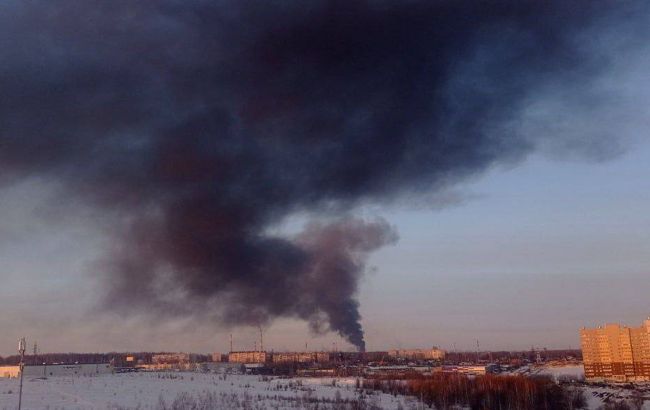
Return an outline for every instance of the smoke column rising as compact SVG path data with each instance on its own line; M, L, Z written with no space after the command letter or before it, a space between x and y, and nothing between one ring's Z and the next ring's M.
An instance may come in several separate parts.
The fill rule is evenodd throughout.
M245 1L162 1L4 2L0 11L0 184L9 185L33 177L59 184L61 197L85 202L111 221L113 244L100 264L107 305L114 309L186 316L206 315L225 324L261 324L280 316L306 319L314 331L335 331L362 350L364 342L356 293L368 254L397 238L389 223L352 217L356 205L442 190L499 164L516 162L556 138L562 151L584 151L601 157L620 143L614 135L577 134L568 144L562 137L523 132L519 124L535 95L562 88L574 90L570 108L607 107L607 99L593 98L590 86L605 74L617 52L639 47L634 32L648 26L648 6L643 2L588 2L362 1L261 2ZM269 234L268 230L298 211L316 218L295 238ZM619 32L617 47L598 45L598 33Z

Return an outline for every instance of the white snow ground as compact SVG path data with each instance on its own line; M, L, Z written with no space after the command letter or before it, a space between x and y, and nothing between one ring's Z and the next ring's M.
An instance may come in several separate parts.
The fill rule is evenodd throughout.
M568 365L566 366L548 366L535 368L530 372L533 374L548 375L552 377L557 381L561 376L567 376L575 380L584 380L584 367L581 365Z
M253 410L276 409L309 409L317 407L321 410L340 408L345 402L359 398L354 378L278 378L244 375L224 375L182 372L138 373L107 375L88 377L53 377L46 380L38 379L24 379L23 410L94 409L138 409L145 410L172 409L174 400L194 400L209 404L209 409L249 409ZM608 387L582 386L590 409L595 409L603 404L603 399L610 397L615 400L632 397L633 392L616 386ZM420 408L414 398L394 396L376 392L363 397L365 403L374 405L376 409L403 409L408 410ZM0 379L0 410L12 410L17 408L19 383L17 379ZM549 374L557 378L562 375L581 376L582 366L564 366L560 367L537 367L529 369L525 374ZM650 410L650 386L641 394L647 398L643 409ZM185 407L177 401L180 409Z
M604 400L618 401L624 399L629 400L636 395L640 395L646 399L643 406L643 410L650 410L650 386L637 386L637 391L626 389L622 386L613 385L604 387L598 387L594 385L588 385L582 387L589 409L596 409L604 404ZM584 367L581 365L567 365L565 366L540 366L522 367L519 373L530 375L548 375L552 377L557 381L563 376L567 376L573 380L580 380L584 379Z
M340 399L339 403L360 398L355 388L355 379L322 379L284 379L245 375L223 375L196 373L131 373L88 377L53 377L46 380L38 379L24 380L23 409L147 409L172 408L173 400L196 400L211 403L209 408L224 409L282 409L311 408L318 404L319 410L335 407L333 401ZM374 393L364 397L365 402L374 404L380 409L416 408L413 398L397 397L380 393ZM0 379L0 409L17 409L19 384L17 379Z

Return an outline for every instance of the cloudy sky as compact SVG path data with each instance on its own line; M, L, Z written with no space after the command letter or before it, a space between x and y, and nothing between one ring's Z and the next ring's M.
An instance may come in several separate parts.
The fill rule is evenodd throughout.
M43 351L140 351L144 350L225 351L232 332L236 349L252 349L259 323L265 328L265 347L276 350L366 347L370 350L433 345L473 349L477 338L484 349L577 348L579 328L609 321L637 324L649 314L647 273L650 260L650 107L649 7L643 2L611 3L420 2L348 1L281 2L274 7L254 2L101 2L45 4L8 1L0 19L0 354L11 354L19 336L38 343Z

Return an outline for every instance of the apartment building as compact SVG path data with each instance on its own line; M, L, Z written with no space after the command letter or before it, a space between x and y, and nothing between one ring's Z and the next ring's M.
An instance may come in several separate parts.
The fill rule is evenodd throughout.
M325 352L282 352L278 353L272 353L272 360L274 364L299 363L326 363L330 361L330 357L329 353Z
M152 356L152 364L172 364L170 365L179 364L186 364L190 362L190 355L186 353L167 353L165 354L156 354Z
M251 364L254 363L266 363L270 357L265 351L234 351L228 353L228 361L231 363Z
M445 351L434 347L431 349L411 349L389 350L388 353L389 356L395 358L399 358L411 360L441 360L445 358Z
M650 381L650 317L639 327L629 327L614 323L594 328L584 328L580 330L585 376L589 380L598 380L624 382L635 381Z

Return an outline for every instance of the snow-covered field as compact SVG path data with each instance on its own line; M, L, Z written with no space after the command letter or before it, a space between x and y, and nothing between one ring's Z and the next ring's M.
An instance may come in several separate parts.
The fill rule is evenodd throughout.
M630 403L635 397L640 397L644 398L643 410L650 410L650 388L643 388L639 391L634 391L614 386L602 387L588 386L583 388L584 394L590 409L595 409L602 405L605 400L615 401L626 400Z
M91 377L54 377L47 380L36 379L24 380L23 409L177 409L192 408L192 404L203 405L205 409L327 409L334 408L339 409L350 408L353 401L363 400L367 408L392 409L416 409L416 404L412 398L399 397L378 393L360 395L355 388L355 379L298 379L265 378L260 376L203 374L199 373L138 373L107 375ZM18 379L0 379L0 409L16 409L18 401Z
M557 381L562 377L567 377L574 380L584 380L584 367L581 365L568 365L566 366L552 366L536 367L532 368L530 374L548 375L552 377Z
M636 397L641 397L645 399L643 410L650 410L650 386L639 386L634 390L614 385L603 387L598 387L594 385L580 385L579 387L584 393L589 409L596 409L605 404L605 399L611 402L623 400L631 401ZM562 378L573 381L580 381L584 379L584 367L580 364L578 365L546 366L537 366L533 365L520 367L509 374L519 374L528 376L541 375L548 375L558 382Z
M279 378L244 375L221 375L215 374L162 372L158 373L138 373L107 375L91 377L53 377L46 380L38 379L26 379L24 383L23 409L46 409L50 410L67 409L191 409L317 409L322 410L351 408L408 410L421 408L415 399L408 397L396 397L376 392L370 394L360 393L355 387L355 378ZM607 387L581 386L591 409L595 409L602 405L605 399L616 400L629 399L639 394L647 399L644 408L650 410L650 386L637 392L614 386ZM17 409L19 383L17 379L0 379L0 410ZM565 366L561 367L531 367L523 374L549 374L556 378L562 376L582 376L582 366Z
M635 390L628 389L621 386L611 385L613 386L599 387L593 385L581 386L590 409L596 409L604 404L604 400L615 401L625 400L630 401L636 397L644 399L643 410L650 410L650 386L637 386ZM562 377L566 377L571 380L580 380L584 379L584 367L581 365L567 365L565 366L538 366L523 368L523 374L536 375L548 375L552 377L557 381Z

